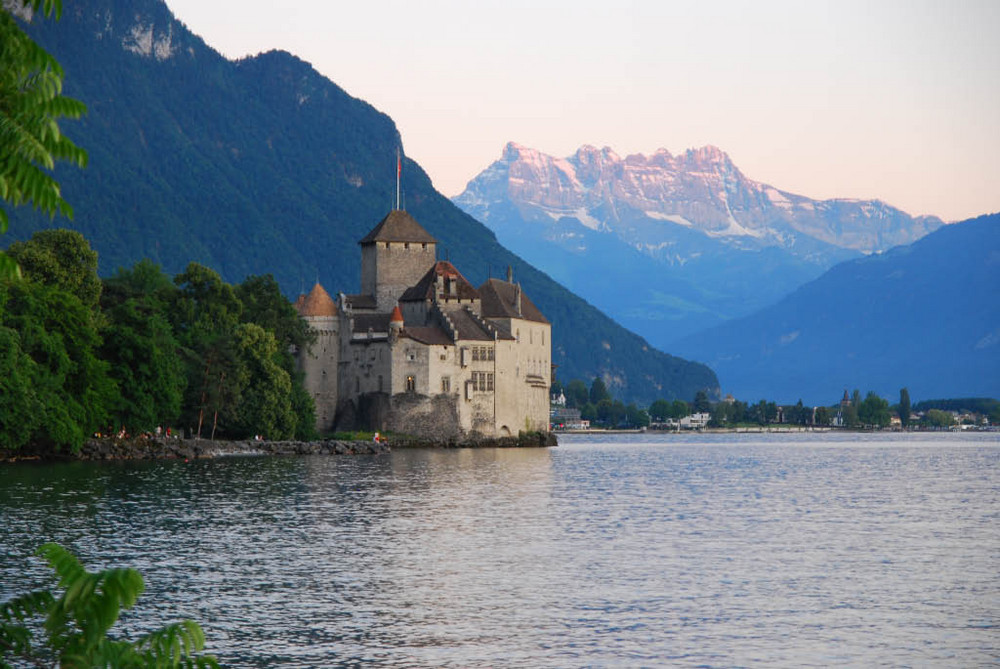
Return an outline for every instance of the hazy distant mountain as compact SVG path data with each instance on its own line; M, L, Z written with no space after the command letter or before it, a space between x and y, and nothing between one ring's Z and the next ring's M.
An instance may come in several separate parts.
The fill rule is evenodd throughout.
M908 246L840 264L771 307L679 342L676 352L710 364L717 371L724 391L751 402L767 397L789 402L801 399L810 404L833 404L846 390L874 391L897 402L900 388L907 387L913 400L941 397L1000 397L1000 213L946 226Z
M555 158L510 142L500 159L472 180L454 202L494 230L501 242L657 345L663 346L684 335L767 305L841 261L914 241L943 224L936 217L912 217L879 201L838 200L816 201L746 178L723 151L710 146L675 156L662 149L650 156L632 155L623 159L610 150L584 146L568 159Z
M74 0L65 3L61 21L37 21L29 31L61 61L66 73L65 93L85 101L90 111L82 121L62 123L63 130L91 154L88 168L57 167L56 175L76 213L75 221L51 220L23 208L14 211L4 245L47 227L70 226L83 232L99 252L102 275L148 256L175 274L193 259L217 270L229 281L239 281L249 274L272 273L290 296L320 280L329 290L357 291L360 271L358 241L384 216L395 201L396 151L402 140L391 118L348 94L288 52L271 52L234 62L224 59L174 18L162 0ZM660 396L690 399L699 388L718 389L711 369L660 353L500 245L491 232L435 191L421 167L404 158L403 181L406 208L440 241L439 247L475 285L511 266L530 297L553 323L553 358L562 379L604 377L613 391L625 400L650 401Z

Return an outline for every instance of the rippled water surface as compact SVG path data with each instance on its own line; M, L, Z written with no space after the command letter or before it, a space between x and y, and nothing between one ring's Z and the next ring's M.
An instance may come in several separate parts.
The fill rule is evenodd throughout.
M122 625L130 633L188 616L202 623L210 650L229 666L334 666L344 664L419 666L905 665L972 666L1000 663L1000 437L996 435L803 435L563 437L555 450L400 451L380 456L237 458L191 462L35 464L0 465L0 601L45 582L49 572L29 553L49 539L71 547L90 567L135 566L145 575L148 590Z

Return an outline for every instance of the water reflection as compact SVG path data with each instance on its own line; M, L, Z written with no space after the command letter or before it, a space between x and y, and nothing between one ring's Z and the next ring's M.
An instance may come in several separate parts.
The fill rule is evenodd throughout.
M325 666L365 662L406 666L546 666L683 664L986 663L996 658L997 521L1000 448L995 437L912 442L743 436L564 441L554 450L399 451L383 456L225 459L216 461L5 466L0 472L0 600L41 580L47 572L26 556L45 539L70 545L90 566L133 565L143 571L149 588L125 626L130 632L186 616L202 622L214 652L234 666Z

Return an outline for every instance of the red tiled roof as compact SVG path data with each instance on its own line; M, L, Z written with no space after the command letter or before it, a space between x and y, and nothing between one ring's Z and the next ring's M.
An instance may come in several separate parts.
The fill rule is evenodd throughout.
M331 317L337 315L337 307L333 300L324 288L317 282L309 294L301 301L301 305L297 300L296 304L300 315L304 317Z

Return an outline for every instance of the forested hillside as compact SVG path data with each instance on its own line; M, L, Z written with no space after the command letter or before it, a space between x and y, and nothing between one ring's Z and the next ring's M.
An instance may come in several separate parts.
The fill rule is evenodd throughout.
M67 225L83 233L98 252L102 276L147 257L175 274L194 261L219 272L224 280L238 283L250 274L273 274L285 295L293 296L319 279L331 292L358 290L360 262L357 242L387 213L394 200L397 147L406 147L390 117L354 98L288 52L270 52L236 62L227 61L179 23L161 0L81 0L68 3L59 22L38 22L30 32L64 64L67 94L85 101L90 111L83 120L63 124L63 130L91 155L86 170L60 166L55 173L76 213L73 221L51 220L21 208L13 212L6 244L46 227ZM603 377L613 392L627 401L650 401L659 397L691 399L699 388L717 392L718 383L711 369L659 352L499 245L492 233L436 192L418 164L403 158L404 207L440 241L439 247L475 285L512 264L515 276L554 325L553 359L561 379Z
M861 388L892 398L905 386L914 397L997 397L1000 390L1000 213L942 227L911 245L840 264L771 307L679 342L682 352L714 365L727 392L746 398L767 397L790 403L800 398L811 404L830 404L846 389Z

